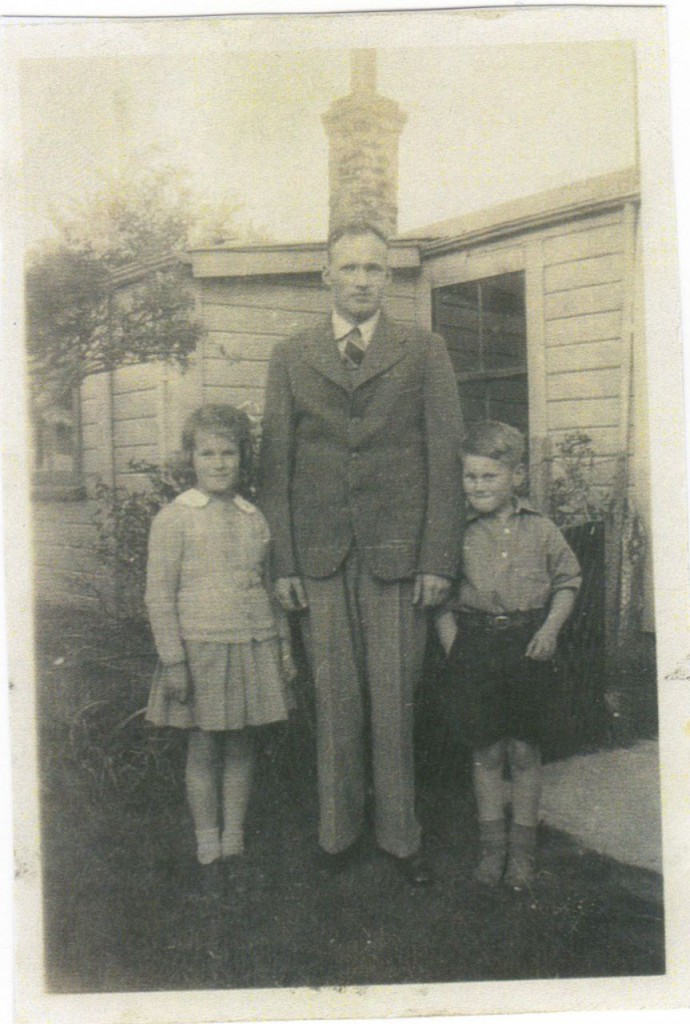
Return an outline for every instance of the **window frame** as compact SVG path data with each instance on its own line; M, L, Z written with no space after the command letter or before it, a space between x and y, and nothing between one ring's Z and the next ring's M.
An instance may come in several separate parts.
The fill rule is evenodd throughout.
M417 321L420 326L431 330L432 320L432 296L434 288L520 271L525 273L525 304L527 343L527 384L528 390L530 463L533 467L530 476L530 498L539 507L546 507L548 495L546 475L540 469L548 443L546 347L544 313L544 267L543 244L544 234L540 233L508 242L482 243L463 246L459 239L456 248L437 254L431 254L423 259L418 294Z
M72 455L73 466L71 470L43 469L35 465L37 422L32 422L32 456L34 460L31 474L32 486L31 491L33 499L37 501L78 501L86 498L86 490L83 479L82 464L81 423L81 404L80 387L76 385L68 389L71 397L71 409L73 428Z
M477 300L477 333L479 340L479 351L483 360L484 351L481 341L485 333L486 323L485 314L491 312L483 308L481 284L504 276L520 274L522 278L522 299L524 306L522 321L524 325L524 360L514 365L495 368L485 366L480 369L458 370L454 368L456 379L459 385L477 383L487 383L505 380L519 380L524 382L526 394L526 431L529 437L531 420L529 380L528 324L527 319L527 282L524 268L478 277L472 276L462 281L453 281L435 285L431 291L431 304L432 326L439 316L443 300L441 291L456 286L475 285ZM435 327L438 333L442 333L439 328Z

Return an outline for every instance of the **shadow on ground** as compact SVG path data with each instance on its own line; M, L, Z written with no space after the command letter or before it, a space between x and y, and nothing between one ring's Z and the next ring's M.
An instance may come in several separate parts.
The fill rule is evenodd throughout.
M141 719L135 715L124 728L110 727L95 757L83 712L89 667L68 658L64 630L45 627L40 646L44 694L54 696L69 667L72 687L83 688L79 710L41 716L42 817L47 985L52 992L82 992L335 986L658 974L664 971L663 915L654 878L581 849L562 835L546 831L541 835L541 870L533 892L485 891L470 881L477 840L468 764L464 755L426 734L420 765L420 811L438 881L430 890L412 890L368 840L357 863L335 878L325 873L316 859L316 816L312 737L305 708L296 723L264 732L249 821L246 864L231 880L222 900L200 896L194 886L191 829L180 786L184 750L181 736L168 737L151 752ZM120 737L135 729L142 753L124 762L118 756ZM100 691L131 685L122 666L113 663L111 680L99 680ZM106 697L87 713L94 716L109 706Z

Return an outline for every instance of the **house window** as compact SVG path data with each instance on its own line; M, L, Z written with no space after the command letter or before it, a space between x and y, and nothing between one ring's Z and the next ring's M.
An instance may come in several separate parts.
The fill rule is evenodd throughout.
M40 499L67 500L84 496L81 485L78 444L79 440L79 405L77 392L70 389L62 393L42 394L37 397L33 410L33 494Z
M504 421L528 433L528 405L527 352L524 272L516 272L435 288L432 294L433 329L445 339L456 376L465 420L467 424L488 418Z

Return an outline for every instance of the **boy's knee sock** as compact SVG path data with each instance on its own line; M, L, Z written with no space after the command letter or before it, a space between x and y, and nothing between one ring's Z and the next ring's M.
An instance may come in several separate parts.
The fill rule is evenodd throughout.
M480 833L480 859L473 876L475 880L488 885L496 885L500 880L505 866L506 844L506 835L504 818L487 821L480 821L479 825Z
M506 830L504 818L487 821L480 821L479 825L480 843L505 845L506 839Z
M535 877L536 859L537 828L513 823L510 832L508 862L505 879L506 884L519 888L529 885Z
M503 741L473 752L473 783L480 822L493 822L503 818L504 809L503 769L505 757L505 744Z
M536 850L537 828L532 826L528 827L515 822L511 824L510 835L510 844L511 848L515 848L522 849L533 854Z
M536 827L538 820L541 785L541 758L537 747L521 743L516 751L516 743L512 740L509 747L512 780L511 793L513 822L528 828Z

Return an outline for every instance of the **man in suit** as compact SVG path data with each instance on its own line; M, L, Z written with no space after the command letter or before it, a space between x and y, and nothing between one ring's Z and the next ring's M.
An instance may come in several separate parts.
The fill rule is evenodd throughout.
M357 222L331 234L323 280L332 293L333 312L325 323L276 344L269 365L261 457L260 503L272 529L275 590L285 609L303 612L304 635L316 692L319 840L334 871L350 862L363 828L365 802L370 775L374 790L376 839L411 884L429 884L433 875L421 851L421 830L414 810L413 704L426 642L427 610L443 602L458 567L461 517L459 448L462 427L457 387L443 340L433 334L389 320L380 309L390 276L387 241L373 225Z

